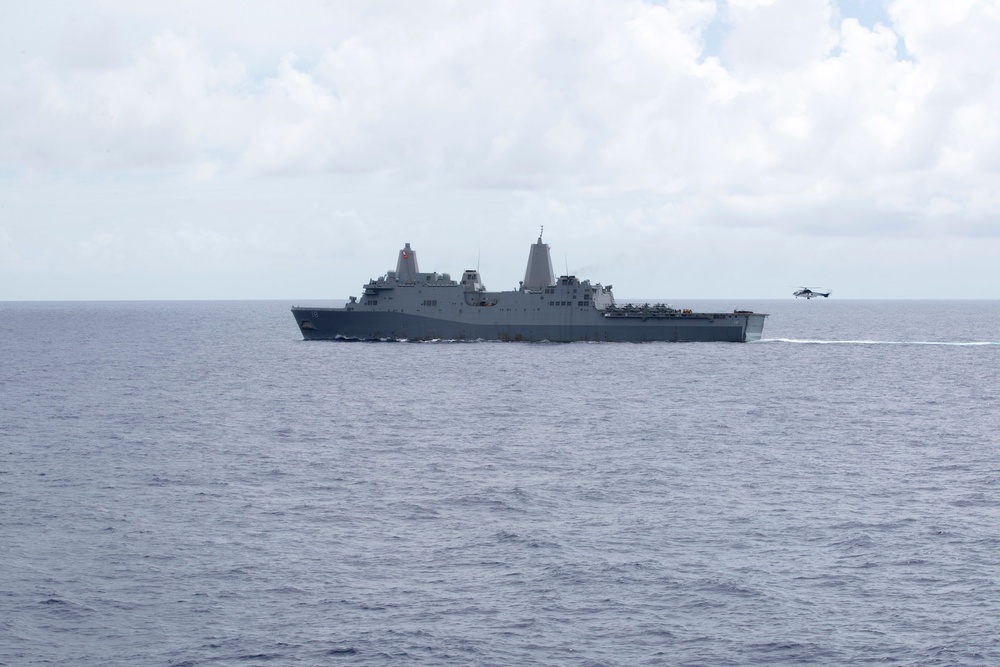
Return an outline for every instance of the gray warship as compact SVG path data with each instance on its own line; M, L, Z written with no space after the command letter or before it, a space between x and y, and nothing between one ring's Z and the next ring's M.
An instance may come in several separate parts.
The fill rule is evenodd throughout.
M657 341L688 342L743 342L760 340L766 314L738 310L731 312L694 312L664 304L616 304L611 286L579 279L572 275L554 276L549 247L540 237L531 245L524 279L516 290L489 292L483 284L478 270L465 270L458 282L446 274L419 272L416 251L407 243L399 252L395 270L365 284L361 297L350 296L348 304L340 308L292 306L292 312L303 337L308 340L476 340L573 342L590 341L650 342Z

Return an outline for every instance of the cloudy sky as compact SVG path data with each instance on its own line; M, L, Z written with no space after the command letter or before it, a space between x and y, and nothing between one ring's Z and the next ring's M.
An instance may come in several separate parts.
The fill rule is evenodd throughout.
M414 245L423 271L459 272L478 265L490 290L515 288L542 224L557 270L613 285L619 297L785 298L797 284L832 288L840 298L1000 298L1000 0L593 0L412 2L407 0L253 2L249 1L11 0L0 12L0 300L121 299L343 299L393 266L404 241Z

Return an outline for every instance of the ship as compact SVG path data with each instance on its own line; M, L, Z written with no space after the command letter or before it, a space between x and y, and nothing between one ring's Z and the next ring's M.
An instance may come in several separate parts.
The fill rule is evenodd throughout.
M525 276L516 290L491 292L484 286L478 269L465 270L457 282L448 273L420 272L416 252L407 242L399 252L395 269L364 285L361 296L351 296L344 307L293 306L291 310L304 340L411 341L637 342L744 342L760 340L767 314L741 310L729 312L698 312L661 303L616 303L611 286L580 279L573 275L554 276L549 245L540 236L530 247Z

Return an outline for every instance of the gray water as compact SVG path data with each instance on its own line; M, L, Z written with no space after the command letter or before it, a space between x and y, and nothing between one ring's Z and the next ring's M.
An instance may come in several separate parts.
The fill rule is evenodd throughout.
M682 307L747 308L771 313L761 342L746 344L339 343L301 341L286 302L0 303L0 665L376 665L411 662L432 665L763 665L818 664L1000 665L1000 302L787 301L759 303L685 302Z

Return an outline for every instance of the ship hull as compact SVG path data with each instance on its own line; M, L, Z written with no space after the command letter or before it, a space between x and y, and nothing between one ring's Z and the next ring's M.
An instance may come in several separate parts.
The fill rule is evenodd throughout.
M750 313L704 313L690 314L610 316L593 310L585 316L575 317L573 322L546 323L517 321L492 316L491 309L478 309L462 320L452 320L412 313L392 312L362 312L340 308L293 308L292 312L304 338L308 340L467 340L578 342L746 342L760 339L766 315Z

